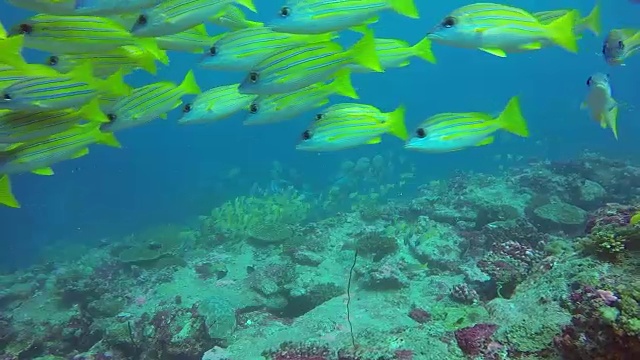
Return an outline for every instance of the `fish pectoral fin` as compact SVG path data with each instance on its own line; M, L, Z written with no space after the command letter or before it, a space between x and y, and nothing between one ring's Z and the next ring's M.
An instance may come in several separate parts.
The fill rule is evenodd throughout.
M535 43L531 43L525 44L520 46L521 49L530 50L537 50L542 48L542 44L539 42L533 42Z
M49 176L54 175L54 171L49 167L45 167L43 168L35 169L31 171L33 173L38 175Z
M480 50L498 57L506 57L506 53L502 50L501 49L487 48L479 48L479 50Z
M89 154L89 148L87 147L78 151L71 156L71 159L76 159Z
M488 28L477 28L473 30L477 33L482 33L490 29Z
M373 138L367 141L366 144L377 144L381 142L381 137L376 137L374 138Z
M607 129L607 124L605 120L603 118L602 120L601 118L600 123L601 128L605 129L606 127Z
M494 136L490 136L482 140L475 145L477 146L481 146L488 145L494 142Z
M167 118L167 113L166 113L159 115L159 118L166 120Z

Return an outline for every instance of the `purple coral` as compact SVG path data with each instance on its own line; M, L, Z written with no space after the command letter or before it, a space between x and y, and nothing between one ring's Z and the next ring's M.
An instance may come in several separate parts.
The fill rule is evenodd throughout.
M514 241L506 241L508 242L494 244L491 251L478 262L478 267L486 273L491 276L493 280L500 284L512 283L514 285L524 280L524 279L534 265L542 259L542 253L528 245Z
M491 338L499 326L492 324L480 323L482 324L477 324L472 327L463 328L455 331L455 337L459 347L464 354L471 356L484 355L489 349L489 345L492 344Z
M476 304L479 300L479 296L477 292L466 284L467 283L463 283L454 286L451 290L450 295L455 301L465 304Z
M592 232L594 228L610 225L618 227L619 226L625 226L629 224L631 218L638 210L638 208L630 206L613 203L608 203L603 207L590 214L586 227L586 233L588 234Z

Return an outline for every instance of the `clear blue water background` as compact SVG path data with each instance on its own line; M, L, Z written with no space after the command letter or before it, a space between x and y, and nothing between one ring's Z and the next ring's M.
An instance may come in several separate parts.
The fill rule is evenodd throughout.
M383 74L355 74L353 80L363 101L389 112L403 102L407 108L407 125L411 132L426 117L439 112L468 111L499 112L512 95L519 94L532 136L524 140L503 133L495 144L456 153L437 155L403 152L401 141L387 136L382 144L345 151L321 154L295 151L295 146L314 113L282 124L250 127L241 126L242 114L217 123L195 126L177 126L180 109L173 110L168 120L158 120L146 126L118 133L123 149L93 146L89 156L55 165L55 176L48 177L29 174L12 176L14 191L23 209L0 208L0 270L23 266L48 255L41 250L53 243L91 244L101 239L109 239L164 223L187 223L228 198L248 192L254 181L264 185L270 181L269 170L274 160L299 171L315 191L326 190L343 161L390 153L401 153L416 164L419 182L446 177L456 170L499 171L496 155L514 154L529 158L572 158L587 148L617 158L638 157L639 121L634 105L640 104L640 56L631 59L626 67L609 68L599 55L603 37L610 28L640 27L640 7L623 0L603 1L603 33L599 39L589 33L580 42L580 53L575 55L556 48L499 58L478 51L449 48L433 44L439 64L431 65L415 57L409 67L389 70ZM589 75L599 70L611 74L615 98L624 103L619 119L620 140L616 142L610 132L602 130L578 107L587 90L585 83ZM415 21L389 12L373 27L377 37L398 38L414 43L420 40L429 29L453 9L471 1L417 1L422 17ZM171 65L159 71L156 78L139 71L126 79L134 87L161 80L181 81L187 71L192 68L202 89L241 81L245 74L208 71L196 67L199 55L171 53ZM0 20L8 28L33 14L2 3L0 7ZM283 3L275 0L254 0L260 14L249 14L251 20L268 21ZM559 8L558 1L509 1L532 12ZM223 188L216 185L234 166L242 169L240 180ZM578 8L585 16L594 5L592 1L575 0L564 2L561 6ZM45 54L27 51L25 56L32 62L44 62ZM358 34L345 32L340 41L349 44L357 39ZM211 34L221 33L222 29L211 26Z

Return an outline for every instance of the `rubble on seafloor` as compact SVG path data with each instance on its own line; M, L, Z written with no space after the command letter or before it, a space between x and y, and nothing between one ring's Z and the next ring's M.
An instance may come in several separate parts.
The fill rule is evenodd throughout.
M640 168L590 154L573 161L536 163L526 168L509 170L505 175L461 174L449 180L425 184L411 201L393 201L304 223L300 214L308 209L301 196L293 199L244 199L202 218L198 231L165 226L147 234L96 248L78 260L45 263L0 278L0 359L78 359L283 360L484 359L640 359L640 192ZM263 213L265 206L292 206L275 216ZM254 211L255 220L239 211Z

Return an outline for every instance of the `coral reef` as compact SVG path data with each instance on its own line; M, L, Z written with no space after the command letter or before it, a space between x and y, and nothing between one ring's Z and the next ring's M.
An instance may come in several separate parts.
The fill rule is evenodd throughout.
M410 166L402 170L392 169L386 157L363 158L342 164L327 193L313 194L279 166L270 185L216 204L211 213L198 219L194 228L171 225L147 230L100 246L77 258L57 259L0 277L0 359L266 360L550 359L640 359L640 220L640 167L587 153L575 160L559 162L543 161L512 168L498 175L457 173L450 178L419 183ZM409 193L408 183L418 190Z

